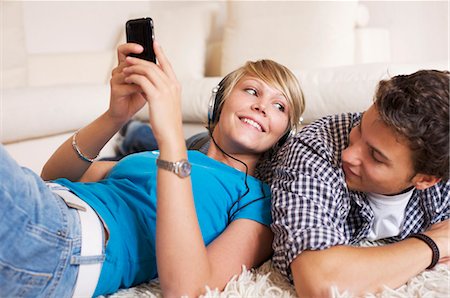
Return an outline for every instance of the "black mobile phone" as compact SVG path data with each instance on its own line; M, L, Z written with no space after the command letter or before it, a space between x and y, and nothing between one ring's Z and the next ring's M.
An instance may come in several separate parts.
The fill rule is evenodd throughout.
M129 54L131 56L147 60L156 63L156 58L153 47L154 34L153 21L151 18L147 17L145 18L134 19L126 21L126 35L128 43L136 43L142 45L144 49L142 53L138 54Z

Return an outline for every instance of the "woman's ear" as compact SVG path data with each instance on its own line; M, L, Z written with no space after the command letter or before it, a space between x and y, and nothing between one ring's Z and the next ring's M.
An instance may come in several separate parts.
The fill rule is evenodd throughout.
M419 190L424 190L435 185L436 184L441 181L441 178L438 178L432 175L422 174L419 173L414 176L412 180L414 187Z

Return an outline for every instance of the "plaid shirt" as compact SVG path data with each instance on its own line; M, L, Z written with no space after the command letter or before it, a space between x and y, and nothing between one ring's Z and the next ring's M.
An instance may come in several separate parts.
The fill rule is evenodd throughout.
M341 164L341 152L347 147L350 130L361 121L361 113L330 116L320 119L305 128L282 147L271 165L273 171L269 171L270 162L261 164L259 171L261 178L269 181L272 188L272 213L273 221L272 228L275 234L273 264L280 272L292 280L289 264L304 250L321 250L337 245L356 245L367 237L375 216L370 207L365 194L348 190ZM450 181L444 181L424 191L414 190L405 211L405 218L399 236L383 239L387 242L394 242L405 238L412 233L423 232L435 223L450 218ZM273 173L271 178L269 173Z

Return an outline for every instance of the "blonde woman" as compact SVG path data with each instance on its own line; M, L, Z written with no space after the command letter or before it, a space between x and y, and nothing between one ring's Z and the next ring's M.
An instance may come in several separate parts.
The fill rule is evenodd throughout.
M253 177L256 164L263 153L272 148L290 131L295 129L304 106L301 90L293 74L283 66L269 60L250 62L225 77L214 92L209 118L212 142L206 155L197 151L187 151L183 136L179 84L168 60L156 42L154 46L158 64L127 56L143 50L138 44L125 44L118 48L119 64L112 73L110 107L106 112L61 145L44 167L41 179L28 170L21 168L1 149L1 218L0 236L3 243L0 247L0 292L31 297L42 296L94 296L107 294L159 277L164 296L199 296L207 286L222 289L230 278L241 271L242 265L249 267L257 266L270 257L272 240L270 206L270 190L268 185ZM145 103L149 104L149 117L160 151L138 153L126 157L119 162L98 162L93 159L107 142ZM33 280L26 287L22 284L24 280Z

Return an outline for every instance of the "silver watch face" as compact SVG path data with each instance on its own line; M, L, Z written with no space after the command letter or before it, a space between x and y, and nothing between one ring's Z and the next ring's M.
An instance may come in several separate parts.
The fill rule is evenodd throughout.
M180 177L184 178L190 175L191 171L191 164L186 160L182 160L177 163L177 173Z

